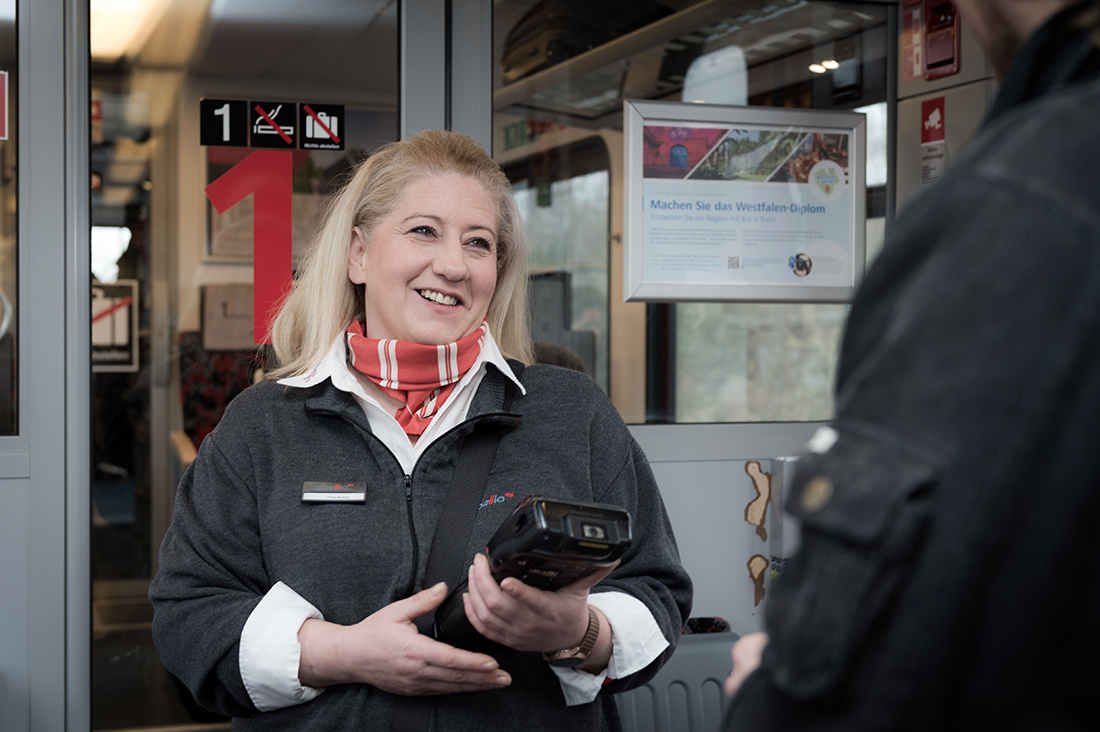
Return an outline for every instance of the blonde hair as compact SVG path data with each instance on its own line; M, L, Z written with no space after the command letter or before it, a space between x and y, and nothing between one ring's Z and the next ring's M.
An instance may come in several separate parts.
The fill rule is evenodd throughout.
M348 279L348 260L353 226L359 226L368 242L379 222L394 210L409 184L422 177L456 174L471 178L496 202L499 215L497 253L498 279L486 316L491 330L504 356L531 363L532 349L527 319L528 259L526 233L507 178L480 145L467 135L432 129L387 145L363 161L331 202L294 283L272 327L272 341L280 366L269 375L276 378L305 373L321 361L337 337L364 308L363 290Z

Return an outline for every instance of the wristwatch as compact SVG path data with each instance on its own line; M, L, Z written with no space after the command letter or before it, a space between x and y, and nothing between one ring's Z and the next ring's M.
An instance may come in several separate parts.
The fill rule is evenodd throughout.
M575 667L585 662L592 651L599 636L599 618L594 609L588 606L589 620L586 633L580 645L550 653L542 653L544 660L551 665L557 667Z

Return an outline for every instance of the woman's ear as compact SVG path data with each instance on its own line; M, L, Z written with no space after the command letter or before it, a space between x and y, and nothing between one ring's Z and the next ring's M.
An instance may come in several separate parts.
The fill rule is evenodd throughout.
M348 257L348 279L355 284L366 284L366 269L365 262L367 246L365 238L359 226L353 227Z

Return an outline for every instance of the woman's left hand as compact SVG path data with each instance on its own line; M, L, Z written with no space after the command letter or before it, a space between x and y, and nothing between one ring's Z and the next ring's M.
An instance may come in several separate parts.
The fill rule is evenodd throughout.
M579 645L586 634L589 616L587 600L589 589L609 574L617 565L603 569L572 584L551 592L532 587L515 578L506 578L498 585L490 570L487 556L479 553L469 571L469 588L463 599L467 617L475 629L484 637L511 648L522 651L554 652Z

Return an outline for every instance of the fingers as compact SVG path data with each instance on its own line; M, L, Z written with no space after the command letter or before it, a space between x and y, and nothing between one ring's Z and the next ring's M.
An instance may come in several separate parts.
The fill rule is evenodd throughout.
M420 647L410 653L419 667L410 673L402 693L406 695L425 695L454 693L502 688L511 684L511 676L499 667L496 661L488 655L460 650L421 635Z
M731 671L724 682L723 687L727 697L733 697L739 688L742 681L737 672L736 643L731 648Z
M565 588L552 592L528 586L514 578L506 578L499 586L490 573L487 559L479 554L469 572L469 591L463 598L466 615L475 629L486 638L520 651L546 651L569 647L582 639L588 622L587 589L578 590Z
M392 603L378 612L398 622L406 621L410 622L421 616L433 611L440 606L447 596L448 591L445 582L440 582L407 598Z
M381 609L349 629L338 651L338 655L349 662L353 668L346 681L370 684L391 693L408 696L431 695L500 688L511 684L511 677L501 669L491 656L458 649L420 634L410 619L423 608L438 605L439 595L446 595L445 588L439 586Z
M616 561L612 566L599 569L591 575L581 578L572 584L562 588L558 591L583 591L587 596L587 591L605 578L619 566L620 561Z
M760 665L763 651L767 645L769 638L767 634L762 632L748 634L739 639L731 649L731 656L733 667L724 684L724 689L727 695L731 697L735 695L743 683Z
M479 689L491 689L507 686L512 681L506 670L500 669L494 657L481 653L473 653L433 640L426 636L420 635L419 659L422 665L420 676L420 680L426 689L425 693L449 693Z
M468 618L475 629L484 636L498 642L502 640L494 631L503 618L515 613L517 601L514 587L507 594L496 582L489 571L487 558L483 555L478 554L468 572L468 591L463 599Z

